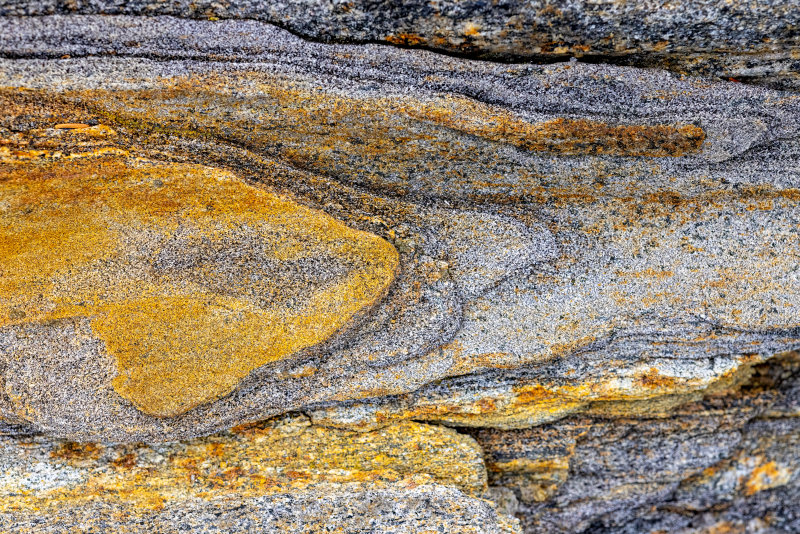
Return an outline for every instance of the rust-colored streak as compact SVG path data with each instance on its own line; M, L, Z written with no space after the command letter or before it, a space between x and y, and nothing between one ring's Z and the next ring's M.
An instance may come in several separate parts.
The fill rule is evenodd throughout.
M638 376L636 380L641 387L647 389L657 389L674 390L678 388L679 382L675 377L665 376L660 373L657 368L653 367L648 371Z
M404 33L399 33L401 34L385 36L385 40L394 45L407 46L419 46L427 44L427 40L422 36L414 34Z
M55 129L79 129L90 128L90 124L78 123L61 123L54 126Z
M54 459L75 461L92 460L96 460L101 455L101 450L96 444L88 443L62 442L50 452L50 457Z
M610 124L594 120L559 118L542 122L530 122L499 108L460 98L444 103L440 102L422 105L408 111L414 116L467 133L495 141L509 143L529 151L557 153L567 155L606 155L640 157L676 157L698 152L705 139L705 132L698 126L687 124L658 124L654 125Z
M699 150L705 138L705 132L699 127L692 125L614 125L583 119L579 120L558 119L533 126L542 133L539 137L530 138L523 145L527 149L579 154L603 154L627 156L648 156L652 157L681 156Z

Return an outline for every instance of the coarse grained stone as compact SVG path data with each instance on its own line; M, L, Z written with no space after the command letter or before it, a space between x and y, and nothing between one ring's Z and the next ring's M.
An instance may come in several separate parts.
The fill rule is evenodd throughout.
M291 415L270 422L235 428L221 435L192 441L155 445L116 445L55 441L40 437L30 439L0 438L0 492L3 496L0 508L0 525L4 532L60 532L74 530L226 532L233 530L267 530L317 532L362 530L392 532L444 529L449 532L519 532L515 520L497 514L490 502L480 498L486 488L486 474L479 448L472 438L443 427L406 423L389 427L375 433L354 433L310 426L307 417Z
M800 408L800 260L800 96L800 63L796 2L685 1L331 2L0 0L0 454L0 530L4 532L505 532L697 533L798 532Z
M145 533L156 531L203 533L225 533L233 531L257 531L326 533L331 531L404 533L411 532L450 532L458 534L520 534L518 522L497 513L489 502L467 496L456 489L412 481L406 484L384 487L375 483L324 485L313 490L249 498L233 497L206 501L182 500L154 510L133 510L96 501L84 506L28 513L11 512L0 515L0 522L6 522L9 533L25 533L29 532L56 533L72 528L78 528L87 532L102 531Z
M110 0L76 1L3 0L0 4L0 16L19 16L67 14L61 35L69 35L69 42L81 40L79 32L70 32L69 23L78 15L138 15L153 20L159 15L205 19L251 19L277 24L307 38L329 42L381 42L407 47L423 47L450 53L504 61L515 60L557 61L573 56L645 67L660 67L697 75L706 75L797 89L799 64L797 26L800 21L795 1L774 0L755 2L715 0L695 0L678 2L593 0L558 0L554 1L520 0L449 2L351 0L347 2L322 2L311 0L272 2L241 0L218 2L212 0L159 2L151 0L120 2ZM145 42L135 38L125 44L143 54L163 54L161 50L149 50ZM51 35L45 41L59 37Z
M82 59L3 59L3 97L11 110L3 126L8 167L26 172L50 165L82 165L90 175L111 161L160 161L151 168L168 173L171 166L201 165L233 174L244 188L264 188L383 239L397 250L399 267L386 294L337 335L319 338L308 350L252 368L213 393L201 386L180 403L150 410L118 392L121 367L93 330L98 318L67 317L45 324L16 319L4 332L5 386L0 408L7 419L28 421L48 433L73 439L156 440L186 438L294 410L312 408L318 421L372 429L393 419L420 417L433 421L515 428L597 408L597 402L635 401L626 410L683 400L736 375L736 370L797 346L797 161L800 100L791 93L695 79L683 80L664 72L578 63L550 66L492 64L396 48L309 43L263 23L172 20L173 26L157 26L163 50L194 51L195 59L158 60L101 56L108 43L116 43L114 25L155 38L139 18L77 17L73 23L99 38ZM168 249L172 264L193 267L191 246ZM7 47L35 46L34 33L15 32ZM261 49L248 58L242 50L255 24ZM73 120L100 123L83 131L53 127ZM410 398L359 401L407 394L444 379ZM144 394L160 401L156 386L143 381ZM142 359L143 378L157 368ZM11 21L24 30L28 18Z
M696 402L688 403L669 414L646 412L637 417L573 417L554 424L514 431L480 430L473 432L485 452L490 484L512 489L518 498L516 513L527 532L714 532L716 528L737 532L765 531L790 532L798 527L795 500L799 486L797 441L800 430L797 407L798 357L794 352L759 365L745 383L728 391L717 391Z
M326 340L383 297L397 270L397 252L387 241L349 229L330 218L240 182L235 177L206 167L168 166L105 156L98 165L90 157L49 165L12 165L2 176L4 210L0 222L0 290L7 296L0 305L0 324L13 328L21 324L45 324L90 317L92 335L116 361L115 391L145 413L160 416L176 415L230 392L244 376L257 367L296 355ZM13 358L26 350L22 340L10 340ZM23 335L36 336L35 327Z

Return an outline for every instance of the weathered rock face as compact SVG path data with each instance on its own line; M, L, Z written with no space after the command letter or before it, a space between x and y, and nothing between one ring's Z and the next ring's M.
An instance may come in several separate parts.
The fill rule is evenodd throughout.
M306 417L292 416L261 425L237 428L213 438L162 445L99 445L31 439L0 438L0 490L3 494L0 521L6 532L61 532L79 523L84 531L112 529L132 532L173 531L202 532L261 531L383 531L387 532L428 531L511 533L519 530L516 521L498 514L491 503L478 497L486 490L486 474L480 450L474 440L449 429L412 423L391 426L375 433L355 433L311 427Z
M90 318L92 335L114 357L118 374L113 383L114 390L141 411L156 416L174 416L231 391L254 368L292 356L322 342L385 294L397 267L397 253L391 245L379 238L352 230L334 220L244 184L213 169L161 165L104 156L102 163L68 162L32 167L23 163L23 171L6 176L2 268L7 299L2 313L7 324L34 324L24 335L35 340L29 348L15 331L10 342L24 352L47 352L37 341L46 336L39 325Z
M651 407L634 417L620 415L571 418L555 423L517 431L478 430L475 434L484 451L494 492L501 490L512 494L509 510L517 512L527 532L709 532L795 532L800 526L796 502L800 493L799 454L798 391L800 364L796 353L779 357L754 368L744 386L720 391L671 411Z
M660 66L733 60L724 50L736 46L757 60L796 53L796 8L775 2L752 7L703 2L713 32L682 7L669 17L662 5L601 3L554 6L413 5L374 11L356 3L335 7L314 3L6 3L0 4L0 258L0 485L2 530L58 532L84 524L110 530L244 530L512 532L800 529L793 501L798 497L796 454L800 325L800 96L790 91L797 72L784 61L779 81L764 73L751 85L626 66L571 61L556 64L498 63L373 44L312 43L264 21L278 22L303 35L332 40L384 41L506 59L584 53L596 60ZM453 31L473 23L467 40Z
M247 65L193 61L158 63L140 59L8 60L4 63L8 125L5 187L8 294L3 328L6 396L2 411L64 438L129 440L185 438L320 403L413 394L366 402L367 418L420 417L461 424L477 404L486 416L473 425L523 426L572 413L590 402L648 398L703 390L745 366L798 345L798 178L796 158L800 102L791 95L733 84L681 81L667 74L577 63L554 67L494 65L379 47L313 45L265 25L260 38L276 50ZM221 39L216 23L188 21L159 29L159 43L185 50L180 35ZM77 130L53 128L52 115L105 125ZM86 32L108 36L119 19L89 18ZM333 419L351 420L361 404L324 407ZM470 376L424 389L426 383L464 374ZM245 54L233 38L229 54ZM123 19L134 29L143 19ZM67 372L71 382L51 381Z
M0 16L36 16L60 14L172 16L205 19L253 19L278 25L308 38L325 41L380 42L411 47L424 47L456 54L508 61L531 59L557 61L574 56L596 61L671 69L680 72L728 78L786 88L800 89L800 39L797 32L800 15L795 1L773 0L754 2L722 0L685 0L678 2L595 0L575 0L432 1L355 0L331 2L308 0L265 2L254 0L174 0L170 1L138 0L122 2L114 0L1 0ZM163 50L149 51L136 37L124 45L137 54L166 54ZM82 39L67 28L57 33L44 32L47 41L69 33L70 39ZM42 54L48 47L43 43L32 50Z

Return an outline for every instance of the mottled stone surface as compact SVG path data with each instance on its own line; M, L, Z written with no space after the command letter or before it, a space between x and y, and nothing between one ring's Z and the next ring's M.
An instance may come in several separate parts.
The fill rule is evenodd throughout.
M0 324L11 329L12 358L24 358L23 353L42 349L36 342L29 348L23 339L40 336L36 325L91 318L92 338L103 345L116 364L118 374L113 383L114 390L144 413L160 416L174 416L230 392L251 370L274 361L292 357L326 340L383 297L397 270L397 253L390 244L373 235L353 231L329 217L247 185L215 169L111 157L102 152L102 160L93 162L94 152L68 162L31 166L26 154L3 175L0 200L5 207L0 224L0 291L9 296L0 307Z
M398 416L464 423L463 412L487 413L468 424L518 427L559 417L601 401L645 399L700 391L746 365L798 345L798 141L800 102L795 95L729 83L683 80L662 72L575 63L558 66L499 65L381 47L313 44L261 23L182 21L148 29L143 18L79 18L94 51L117 42L109 25L126 26L160 44L219 60L212 43L221 43L236 62L93 57L55 60L4 59L5 136L6 176L72 164L92 176L117 161L108 151L126 151L127 156L230 171L244 190L261 187L327 213L355 231L370 232L383 260L344 259L340 285L364 277L364 301L320 302L348 318L391 284L387 295L336 336L317 331L305 346L265 355L259 350L233 373L210 371L217 389L199 384L191 374L177 373L198 387L174 402L164 398L158 361L173 365L169 352L154 358L119 356L121 346L104 342L97 310L40 324L17 317L3 329L6 393L0 411L67 439L182 439L292 410L336 402L408 394L435 380L470 375L399 400L385 410ZM337 254L322 259L310 240L294 253L315 258L307 267L283 257L267 268L249 243L260 231L248 227L208 244L190 227L172 230L159 250L137 252L154 277L171 276L184 285L202 273L203 285L264 308L263 289L297 286L297 291L323 291ZM117 135L89 141L58 123L97 122ZM230 30L256 24L262 52L247 56L247 36ZM236 215L238 200L221 194L215 209ZM152 166L153 179L169 184L167 163ZM191 323L224 330L191 313L184 329L202 331ZM206 338L214 354L246 353ZM121 387L129 368L140 376L136 391ZM18 30L7 46L37 42ZM61 161L100 149L103 157ZM398 254L398 274L390 275L393 250ZM368 401L367 412L393 400ZM161 341L179 354L179 340ZM255 282L251 277L270 272L269 281ZM247 334L233 337L251 348ZM68 372L70 382L51 380Z
M0 2L0 446L0 530L15 532L109 531L568 532L795 532L798 525L798 359L800 336L800 94L787 90L797 86L797 8L788 2L365 3L277 2Z
M142 532L222 532L259 530L295 532L364 531L397 532L425 531L519 533L516 520L498 514L490 502L479 498L486 490L486 474L480 450L473 439L446 428L410 423L389 427L375 433L358 434L309 426L304 416L289 416L264 424L235 428L223 435L186 442L155 445L109 445L56 441L35 437L28 440L0 437L0 524L5 532L109 531Z
M505 509L518 515L528 532L793 532L800 528L797 499L800 494L800 452L797 448L800 431L798 385L800 381L800 359L792 353L755 367L744 385L707 396L697 402L688 403L668 414L652 410L635 417L568 418L558 423L513 431L479 430L475 434L484 451L492 485L513 490L515 503Z
M289 0L278 2L251 0L174 0L167 2L148 0L120 1L113 0L1 0L0 16L19 16L63 14L122 14L152 17L162 15L203 19L252 19L276 24L304 37L321 41L380 42L409 47L425 47L449 53L501 60L561 61L574 55L588 60L649 67L664 67L679 72L758 83L784 88L800 88L800 41L797 30L800 14L796 0L703 0L661 1L574 0L426 1L356 0L325 2L314 0ZM68 27L56 33L44 32L42 46L16 52L45 54L46 41L82 39ZM139 54L165 55L166 51L150 50L136 38L124 44Z

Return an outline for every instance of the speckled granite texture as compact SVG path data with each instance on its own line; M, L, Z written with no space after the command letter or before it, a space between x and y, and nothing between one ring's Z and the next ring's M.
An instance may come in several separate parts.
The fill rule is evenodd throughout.
M0 530L14 532L110 531L513 532L797 532L800 309L800 98L797 88L798 6L784 2L613 3L608 2L386 4L295 2L268 3L0 2L0 319ZM736 75L745 56L751 77Z
M275 24L307 38L329 42L380 42L403 46L429 48L443 52L504 61L514 60L561 61L574 55L589 61L667 68L679 72L759 83L782 88L800 88L800 32L800 6L796 0L685 0L668 2L651 0L626 1L612 0L470 0L464 1L320 0L283 0L275 3L256 0L130 0L0 0L0 16L42 16L56 14L118 14L149 16L165 15L201 19L251 19ZM136 38L128 46L137 48Z

